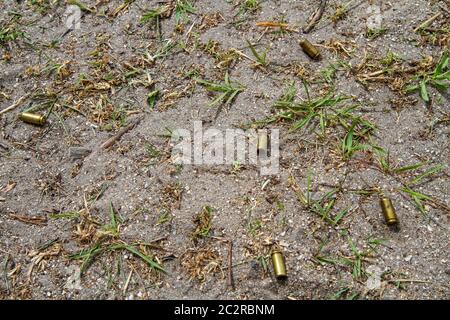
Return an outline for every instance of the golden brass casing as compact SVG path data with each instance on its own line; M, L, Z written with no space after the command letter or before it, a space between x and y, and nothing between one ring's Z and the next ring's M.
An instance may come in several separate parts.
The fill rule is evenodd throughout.
M276 278L279 279L286 278L287 274L284 259L281 251L279 250L273 250L271 255L274 273Z
M19 119L23 121L24 122L40 126L42 126L45 124L46 120L45 116L40 115L27 112L24 112L19 114Z
M398 224L398 220L394 207L393 207L391 199L386 197L382 197L381 199L380 197L380 203L385 220L388 225L394 225Z
M311 58L316 60L320 58L320 53L318 49L310 42L306 39L304 39L299 42L299 43L303 51Z

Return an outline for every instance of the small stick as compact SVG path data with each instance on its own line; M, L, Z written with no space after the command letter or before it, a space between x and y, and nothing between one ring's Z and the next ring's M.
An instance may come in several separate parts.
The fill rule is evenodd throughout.
M387 281L390 283L397 282L403 282L420 283L431 283L430 281L422 280L406 279L393 279L395 280L391 280Z
M161 236L161 237L151 240L145 243L151 243L158 242L164 240L168 238L168 235L164 235L166 236Z
M36 216L31 216L29 217L15 214L11 213L9 216L13 219L29 224L42 225L46 225L47 221L45 218Z
M7 254L5 259L4 262L4 268L3 270L4 274L4 278L6 285L6 291L8 295L10 292L10 287L8 279L8 263L10 256L11 255Z
M4 142L0 142L0 148L2 148L6 150L9 150L9 146L8 145L3 143Z
M268 27L275 28L287 28L289 25L287 23L283 23L270 21L261 21L256 23L256 26L261 27L265 27L270 28Z
M233 268L232 259L233 243L231 239L227 239L222 237L210 236L210 238L224 242L228 242L228 249L229 247L228 256L228 268L227 287L234 289L234 285L232 269Z
M100 148L102 149L106 149L110 147L126 133L132 129L138 124L139 124L142 119L142 117L139 118L133 121L125 127L120 130L119 131L117 134L110 138L102 144Z
M321 1L318 8L311 16L308 20L310 21L303 29L303 31L305 34L310 32L314 27L320 20L325 10L325 9L327 2L326 0L321 0Z
M425 21L413 30L415 32L416 32L427 27L435 20L439 17L441 16L442 12L439 12L437 13Z
M269 29L269 27L266 27L263 32L257 40L256 43L259 43L261 39L262 39Z
M132 268L127 278L125 285L123 289L123 294L126 294L127 288L128 290L129 283L131 279L133 273L133 269Z
M228 260L228 273L227 286L233 290L234 290L234 285L232 267L233 267L232 262L232 256L233 244L232 240L228 240L229 245Z
M26 94L20 98L10 106L0 111L0 114L2 114L12 110L19 106L24 100L30 96L30 93L28 93Z
M239 50L234 48L233 50L232 48L233 52L234 52L243 57L255 63L259 63L258 62L247 55L241 51Z
M263 22L258 22L257 21L256 26L260 27L264 27L266 28L265 31L266 32L268 28L278 28L283 29L290 32L298 33L298 31L293 29L286 23L275 22L269 21L261 21Z

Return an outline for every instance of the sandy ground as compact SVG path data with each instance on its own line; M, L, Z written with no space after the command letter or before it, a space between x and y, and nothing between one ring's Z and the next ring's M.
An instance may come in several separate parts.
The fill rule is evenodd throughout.
M448 177L449 107L448 84L445 92L427 86L431 102L425 103L416 92L405 94L405 86L415 83L414 75L433 71L449 42L448 2L442 1L349 1L328 1L323 17L308 35L298 32L318 6L319 1L192 1L195 12L182 14L182 1L86 1L79 28L66 34L66 2L50 0L20 1L0 1L0 110L19 103L0 117L0 298L7 299L449 299L449 181ZM244 163L232 165L176 165L170 158L173 146L166 134L177 127L193 131L194 121L203 121L204 128L245 128L250 125L280 130L280 169L277 175L262 176L258 167ZM332 91L350 98L329 109L355 105L351 123L344 127L326 111L323 131L317 116L304 128L292 131L291 122L282 120L273 106L293 82L297 89L294 102L309 101L302 82L307 82L311 99ZM197 79L220 83L228 72L230 79L246 87L231 104L208 106L217 94L209 91ZM392 199L400 222L399 229L389 228L384 222L379 203L381 191ZM346 154L341 147L356 119L370 122L374 129L364 134L357 126L353 145L371 145ZM283 281L275 280L269 253L278 246L285 256L288 278ZM19 121L17 114L31 107L37 114L50 114L42 128ZM323 58L313 61L298 46L303 35L317 45ZM106 150L100 145L134 119L143 119ZM374 6L380 8L381 27L375 31L367 27ZM246 38L260 54L267 50L266 62L257 65ZM413 29L438 12L443 12L429 27L430 31ZM143 14L160 7L160 20L141 21ZM232 264L234 288L229 286L229 242L233 243ZM284 22L288 27L258 27L257 21ZM418 205L404 187L425 196ZM75 158L74 147L88 148L92 152ZM159 91L152 109L146 98L155 90ZM307 188L310 179L309 203L301 202ZM423 165L407 170L398 170L414 164ZM382 166L379 159L389 159L389 165ZM275 117L273 122L256 122ZM307 117L300 113L296 121ZM412 68L411 72L397 71Z

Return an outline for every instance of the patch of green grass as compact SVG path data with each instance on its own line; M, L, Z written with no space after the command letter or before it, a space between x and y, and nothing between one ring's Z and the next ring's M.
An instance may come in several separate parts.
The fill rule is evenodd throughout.
M377 253L378 247L379 246L383 244L383 243L387 241L386 239L375 238L373 237L369 237L367 240L367 244L372 252Z
M209 106L214 106L220 104L230 105L234 100L238 94L244 91L246 87L237 82L232 82L229 77L228 72L227 72L223 83L215 83L200 79L197 78L195 81L205 87L209 91L219 93L210 103Z
M96 242L88 247L80 250L79 251L69 255L69 259L74 260L81 260L81 264L80 271L82 275L85 272L93 262L95 258L103 254L113 252L125 250L136 256L146 263L154 270L160 272L166 272L157 261L156 261L150 256L139 250L135 244L130 244L120 240L120 223L122 223L122 219L120 218L119 214L114 208L112 202L110 202L109 212L110 216L110 220L108 224L102 226L100 230L96 230L102 234L102 236L96 238Z
M249 222L247 226L248 231L252 236L256 236L259 229L260 230L262 227L262 221L259 219L254 219L250 221Z
M115 244L117 245L112 245L107 249L112 250L125 250L129 252L138 257L145 262L153 269L157 271L166 273L166 270L150 256L143 253L134 246L133 245L125 244Z
M343 287L336 292L329 296L329 299L332 300L341 300L345 299L346 300L357 300L359 297L360 293L358 292L352 292L352 289L349 287Z
M27 3L33 10L38 12L42 14L46 13L51 7L53 5L51 5L49 0L27 0Z
M353 259L351 259L343 258L344 263L348 264L352 269L352 274L353 278L358 279L362 278L363 275L365 275L365 270L363 260L364 253L359 250L354 243L350 237L348 237L348 241L351 251L353 254Z
M110 223L104 226L103 227L102 229L106 232L110 234L114 237L118 237L119 235L119 231L120 223L122 223L123 222L121 218L119 217L117 212L114 208L112 202L110 202L110 208L109 206L110 216Z
M325 245L327 244L327 241L322 242L317 252L314 257L314 261L324 264L329 264L346 268L350 268L352 276L355 280L364 280L367 276L365 268L366 259L377 252L377 247L385 241L383 239L369 238L367 241L369 249L365 250L359 249L345 230L340 234L345 237L349 245L351 256L345 256L341 254L335 256L324 252Z
M42 69L42 73L46 73L49 75L54 74L59 78L61 79L66 77L68 72L67 65L68 67L68 62L64 62L60 63L51 60L47 62L46 67Z
M314 261L319 263L324 264L336 265L336 266L340 264L340 262L339 260L334 258L329 254L324 252L324 249L328 242L326 239L324 242L323 240L319 247L316 254L314 256Z
M20 38L24 38L25 37L25 33L21 30L20 30L16 24L3 24L5 25L0 25L0 46L4 46L6 43L14 41Z
M180 22L184 22L188 20L187 19L188 14L195 14L196 10L194 6L190 1L184 0L176 0L175 9L175 21L178 26Z
M242 0L240 6L240 14L247 12L254 12L261 8L260 2L259 0Z
M162 37L161 32L161 19L164 18L168 17L170 14L170 6L161 6L157 8L152 10L148 11L142 15L140 22L144 24L151 22L155 22L157 33L160 41Z
M413 187L421 183L426 179L440 172L445 168L446 164L441 164L432 167L419 174L407 181L402 183L403 187L399 189L411 198L415 203L417 208L422 214L426 214L424 203L427 202L433 202L433 200L430 196L418 191ZM389 152L381 148L376 148L374 153L381 169L385 173L396 177L419 169L428 164L427 162L414 163L410 165L393 167L392 166L389 159Z
M251 51L256 60L257 64L263 67L264 67L268 66L269 62L267 60L267 53L269 49L266 49L264 52L260 53L257 52L253 44L248 40L246 40Z
M340 70L334 64L330 64L329 66L320 70L320 73L322 77L326 83L332 84L336 78L337 71Z
M128 251L142 260L146 263L153 269L160 272L166 272L159 263L158 263L151 257L143 253L134 246L124 243L106 245L101 243L97 243L92 246L70 255L69 254L69 259L74 260L81 260L82 262L80 269L80 273L83 274L89 267L93 262L96 257L104 253L108 252L125 250Z
M152 110L155 106L156 102L159 97L160 91L158 90L152 90L147 96L147 103Z
M339 127L345 131L345 135L342 139L341 146L342 153L345 160L349 159L356 151L372 149L373 145L361 143L364 140L369 141L371 132L376 128L371 122L354 113L360 105L348 105L342 103L347 101L351 98L337 93L330 89L327 93L315 98L310 98L308 86L304 83L307 99L306 101L296 102L295 97L297 91L293 83L282 96L273 106L275 109L280 110L277 114L260 122L265 124L276 121L284 121L293 122L290 129L291 132L309 127L321 138L326 137L326 128ZM314 130L319 127L319 132Z
M164 42L154 53L150 53L149 51L144 51L143 54L143 58L147 61L151 63L153 63L157 60L159 59L163 59L170 55L177 46L177 42L176 42L171 39L169 39L165 41Z
M108 185L105 183L103 184L102 184L99 191L95 193L89 198L88 197L88 202L95 202L101 198L104 194L107 189L108 189Z
M161 155L161 151L152 144L150 143L146 143L145 146L146 152L151 161L154 162L159 159Z
M324 221L328 223L333 226L337 226L341 223L343 218L347 215L349 211L348 209L344 209L332 215L333 210L336 200L336 195L339 190L337 189L333 189L327 192L318 199L312 199L311 196L312 190L312 186L311 173L309 172L307 176L306 191L304 192L298 185L296 189L297 196L301 204L309 211L317 215Z
M158 21L156 20L161 19L162 15L166 13L169 9L169 7L167 6L160 6L160 7L148 11L142 15L140 22L145 24L146 23L153 21Z
M351 237L347 235L347 239L351 252L353 256L351 257L345 257L341 256L340 259L341 263L351 268L352 272L353 279L365 279L367 276L365 269L365 258L371 255L376 252L377 246L383 242L379 239L369 239L370 242L369 249L364 251L359 249L351 238Z
M424 203L428 201L434 201L431 197L423 193L413 189L413 186L421 183L424 179L442 171L446 166L442 164L433 167L427 170L423 173L418 175L404 184L400 190L409 196L415 203L417 208L422 214L426 215L427 213L425 208Z
M170 222L172 220L172 216L169 210L163 209L162 209L158 218L156 225L160 225L166 223L166 222Z
M202 208L201 212L196 215L194 219L195 227L196 225L195 229L192 234L193 241L197 241L197 239L202 238L209 236L209 234L212 228L212 219L213 215L212 214L214 210L213 208L207 205Z
M336 6L336 10L330 18L333 23L337 23L340 20L344 18L347 14L349 10L350 5L355 1L353 0L349 0L349 1L343 4L340 4Z
M357 138L356 140L355 132L355 128L358 124L356 121L349 129L349 130L344 138L341 143L343 158L347 160L351 158L354 154L355 152L360 151L366 151L371 150L375 147L374 146L370 144L361 143Z
M55 105L56 105L60 98L57 93L56 93L52 91L38 90L33 96L33 104L24 110L22 111L25 112L35 112L43 110L47 110L46 111L45 117L49 117Z
M409 186L417 184L421 182L426 178L432 175L436 174L440 172L444 169L445 165L441 164L431 167L431 168L426 170L425 172L420 174L412 179L405 184L408 186Z
M268 262L269 258L270 257L261 255L257 257L256 256L256 261L260 264L262 268L264 273L267 274L269 271L269 264Z
M387 32L388 30L387 28L381 27L382 28L368 29L367 29L366 33L366 37L371 40L372 40L379 37Z
M380 62L383 66L388 67L392 66L394 63L398 63L402 60L399 55L398 55L390 50L387 50L386 54L385 55L380 61Z
M102 128L107 131L113 130L114 126L115 127L119 128L124 126L126 122L127 114L126 110L120 107L115 107L111 113L109 117L109 122Z
M291 131L295 131L307 127L310 123L314 123L314 126L319 125L323 132L327 123L329 112L336 114L336 113L332 108L349 99L350 98L342 95L335 95L334 91L330 91L323 95L313 99L310 99L308 90L306 84L305 86L308 99L307 101L297 102L295 100L297 89L293 83L282 96L279 100L277 100L273 106L276 110L277 109L282 111L276 115L276 119L290 121L295 123L291 126Z
M414 202L417 208L422 214L426 214L424 203L427 202L433 202L433 199L429 196L419 191L415 190L414 186L421 183L426 179L440 172L445 168L446 164L440 164L430 168L412 178L408 181L402 183L403 187L399 189L411 198ZM389 152L379 147L373 150L381 170L385 173L396 177L419 169L428 164L427 162L414 163L414 164L403 166L392 167L389 157Z
M390 153L388 149L386 152L386 150L380 147L378 147L374 149L373 148L374 154L381 170L385 173L393 175L394 174L401 174L405 172L415 170L421 167L427 163L418 163L410 165L402 166L392 167L390 160Z
M235 160L234 162L233 160L232 166L231 173L236 174L241 171L242 167L243 167L240 161L239 160Z
M448 92L450 85L450 71L448 68L449 59L447 50L441 56L441 57L435 68L432 72L423 72L415 76L412 81L417 83L406 88L406 92L410 93L419 91L421 99L427 103L430 102L428 88L429 86L433 87L441 92Z
M74 260L80 260L82 261L80 269L80 274L83 274L93 262L95 257L99 255L103 252L104 252L105 248L102 247L100 243L97 243L92 246L85 249L83 249L73 254L69 255L69 259Z

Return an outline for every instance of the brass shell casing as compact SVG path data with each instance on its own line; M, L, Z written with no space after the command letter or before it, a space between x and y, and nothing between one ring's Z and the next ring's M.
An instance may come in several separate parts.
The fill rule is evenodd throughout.
M320 57L320 53L318 49L311 43L306 39L304 39L299 42L299 43L302 49L310 58L315 59L319 59Z
M385 220L388 225L394 225L398 224L398 220L394 207L393 207L391 199L390 199L386 197L382 197L381 199L380 197L380 203Z
M287 277L287 274L283 256L280 250L273 250L271 255L272 259L274 274L275 272L275 277L279 279Z
M24 113L19 114L19 119L23 121L24 122L40 126L42 126L45 124L46 120L45 116L40 115L27 112L22 112Z

